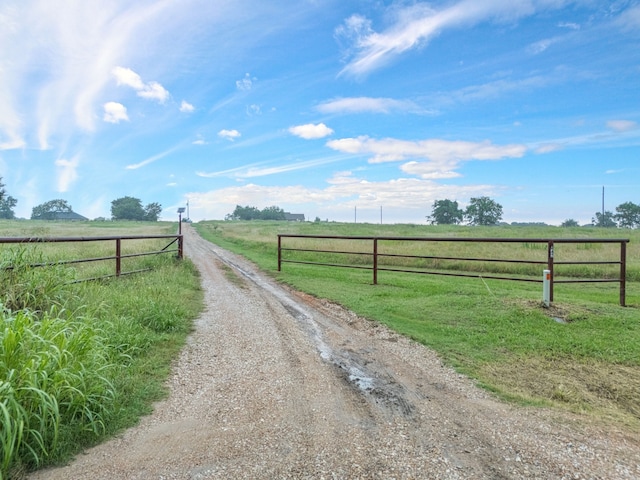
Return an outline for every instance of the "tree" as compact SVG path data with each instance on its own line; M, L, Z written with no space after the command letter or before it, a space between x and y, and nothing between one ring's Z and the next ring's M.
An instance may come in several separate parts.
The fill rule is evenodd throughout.
M470 203L464 211L464 217L470 225L478 225L489 226L496 225L502 218L503 209L501 205L485 195L484 197L471 198Z
M271 206L263 209L260 213L260 218L264 220L285 220L285 213L283 209L277 206Z
M632 202L626 202L616 207L616 212L617 212L614 216L615 220L618 222L618 226L624 228L631 228L640 227L640 205L635 204Z
M599 227L608 228L613 228L618 227L614 219L614 215L609 211L605 211L603 215L601 212L596 212L594 218L592 218L592 222L595 226Z
M154 202L147 205L144 209L144 219L147 221L157 221L160 214L162 210L162 207L158 202Z
M7 196L2 181L2 177L0 177L0 218L7 219L15 219L15 214L13 210L17 204L17 200L11 196Z
M3 196L0 200L0 218L5 219L15 219L15 214L14 209L17 204L17 199L11 196Z
M561 225L561 227L575 227L579 226L579 222L573 219L566 219Z
M461 223L463 219L464 213L458 206L458 202L446 199L444 200L435 200L432 209L432 214L426 218L433 224L441 225L446 224L448 225Z
M65 200L61 199L56 199L44 203L37 206L32 209L31 219L48 220L55 219L57 213L66 212L72 212L72 208L70 204Z
M130 196L125 196L112 201L111 204L111 214L113 220L139 220L137 221L145 220L146 213L142 207L141 200Z

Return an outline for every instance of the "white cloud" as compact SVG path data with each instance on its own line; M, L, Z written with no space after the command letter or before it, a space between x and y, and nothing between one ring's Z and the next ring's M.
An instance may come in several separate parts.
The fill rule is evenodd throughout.
M246 73L244 78L236 81L236 88L239 90L244 91L248 91L252 89L254 78L253 81L249 73Z
M636 122L627 120L611 120L607 122L607 127L611 129L619 132L623 132L632 130L638 127L638 125Z
M417 113L423 112L423 110L413 102L404 100L397 100L389 98L355 97L349 98L337 98L319 104L316 109L322 113L363 113L367 112L378 113L390 113L393 111L407 111Z
M538 10L544 8L558 8L564 6L565 1L533 0L518 2L498 0L485 1L471 0L462 0L435 10L427 3L417 3L399 9L395 7L391 10L395 16L395 21L383 32L374 32L368 19L358 16L351 16L336 32L337 37L349 39L351 46L349 53L354 52L353 59L342 69L341 74L357 76L365 75L389 63L396 57L408 51L423 46L446 29L459 28L465 26L470 26L487 21L513 21L533 14Z
M557 151L564 149L564 145L560 143L546 143L539 145L535 150L536 153L541 154L551 153Z
M129 121L127 110L125 106L117 102L108 102L103 105L104 113L103 120L107 122L116 124L122 121Z
M425 179L434 180L456 178L463 176L453 170L457 167L457 163L452 161L450 165L427 162L422 162L412 161L404 164L400 167L403 172L412 175L418 176ZM451 169L447 169L448 166Z
M134 89L140 97L151 100L156 100L160 103L164 103L169 97L169 93L160 83L153 81L144 83L139 75L131 69L118 66L113 69L112 73L116 78L117 84L128 86Z
M412 161L403 165L400 169L406 173L420 176L425 179L434 179L453 178L459 176L455 171L463 161L476 160L499 160L505 158L519 158L525 154L527 147L521 144L495 145L488 141L480 142L453 141L434 139L419 141L407 141L390 138L378 140L364 136L356 138L346 138L327 142L328 147L345 153L371 155L369 163L395 162L411 159L426 159L427 162Z
M117 66L112 71L112 73L116 79L117 85L123 85L128 86L136 90L142 90L145 86L139 74L128 68Z
M241 133L237 130L233 129L234 130L223 129L218 132L218 136L219 136L230 141L234 141L237 138L241 137Z
M143 98L151 100L156 100L160 103L164 103L169 96L169 92L160 84L156 82L148 82L143 89L137 92L137 95Z
M253 116L262 115L262 109L260 105L256 104L252 104L248 106L247 105L246 112L248 116Z
M56 160L55 164L58 170L57 187L58 192L67 192L71 184L78 179L77 168L79 164L79 158L76 156L70 160L60 159Z
M206 145L207 143L203 136L200 134L198 134L196 140L195 140L191 143L194 145Z
M549 38L545 39L535 42L528 47L528 51L532 54L536 55L541 53L545 51L552 45L560 41L562 37L555 37L553 38Z
M191 104L187 102L184 100L182 100L180 107L180 111L184 113L190 113L194 111L195 109L195 107Z
M303 213L310 219L317 215L323 218L342 221L349 221L353 219L354 207L357 207L359 219L368 209L375 222L380 218L380 207L384 206L388 221L403 221L424 222L427 207L437 199L446 198L467 198L479 196L493 196L500 192L500 188L490 185L474 185L460 186L439 184L430 180L415 178L402 178L385 181L369 181L356 177L350 172L340 172L328 180L325 188L309 188L301 185L285 186L265 186L252 183L205 192L192 192L188 194L193 219L221 219L239 204L247 204L262 208L271 205L278 205L285 209L295 209L296 212ZM396 210L392 219L389 212Z
M294 135L300 137L304 139L317 139L326 137L334 133L333 129L329 128L323 122L318 124L307 124L295 126L289 128L289 132Z
M335 150L355 154L368 154L373 155L369 161L373 163L400 161L412 158L422 158L442 162L468 160L496 160L509 157L522 157L526 151L526 146L519 144L495 145L488 141L480 142L453 141L434 139L419 141L409 141L390 138L380 140L372 139L366 136L355 138L346 138L327 142L327 146Z
M582 27L578 24L573 22L559 22L557 26L561 28L567 28L573 30L578 30Z

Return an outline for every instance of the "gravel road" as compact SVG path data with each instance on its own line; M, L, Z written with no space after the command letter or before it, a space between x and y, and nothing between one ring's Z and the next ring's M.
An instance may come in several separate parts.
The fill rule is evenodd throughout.
M120 436L81 454L68 466L36 472L29 477L33 480L76 479L565 479L640 479L640 438L616 430L588 425L584 419L547 410L515 408L499 401L447 367L430 350L335 305L280 287L248 262L200 238L190 226L185 226L185 252L199 268L207 306L176 363L168 383L171 394L137 425Z

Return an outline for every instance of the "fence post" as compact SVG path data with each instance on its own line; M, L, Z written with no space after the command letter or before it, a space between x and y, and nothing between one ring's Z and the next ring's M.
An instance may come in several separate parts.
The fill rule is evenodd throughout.
M378 239L374 237L373 242L373 285L377 285L378 263Z
M121 239L117 238L119 239L116 239L116 277L119 277L121 273Z
M548 249L547 268L549 271L549 301L553 303L554 297L554 242L550 240L548 243Z
M183 259L183 246L184 248L183 241L184 236L180 234L178 237L178 257L179 259Z
M278 260L277 271L280 272L281 270L281 236L282 235L278 234Z
M626 241L621 241L620 260L620 305L624 307L626 304Z

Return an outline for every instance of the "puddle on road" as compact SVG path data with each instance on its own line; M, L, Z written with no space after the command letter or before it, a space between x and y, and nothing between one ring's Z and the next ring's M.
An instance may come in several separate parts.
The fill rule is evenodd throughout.
M270 284L252 272L248 272L216 250L212 250L214 254L222 261L261 288L274 296L293 318L297 320L299 324L305 331L315 346L321 358L328 363L332 364L344 372L346 380L364 394L373 396L377 404L380 399L386 404L399 409L405 415L410 415L414 407L397 391L403 388L397 383L384 381L368 373L366 368L354 356L345 351L337 351L327 344L319 326L305 307L289 297L284 291Z

